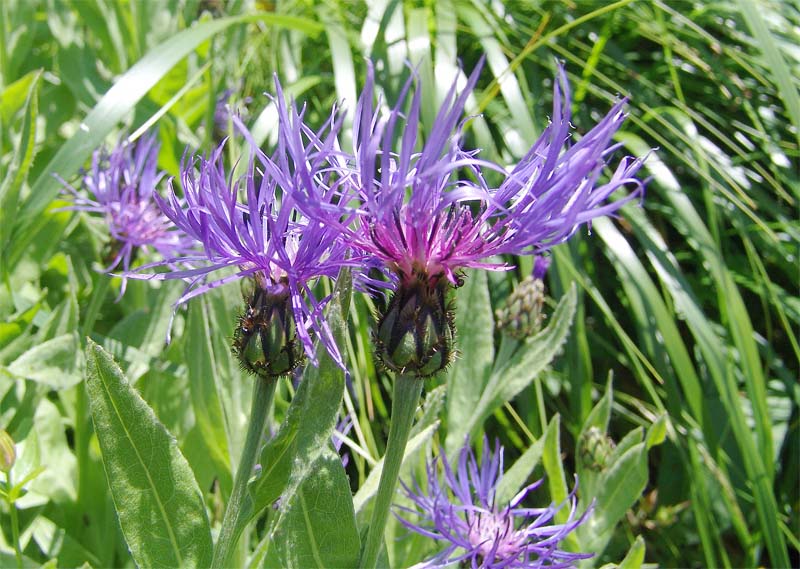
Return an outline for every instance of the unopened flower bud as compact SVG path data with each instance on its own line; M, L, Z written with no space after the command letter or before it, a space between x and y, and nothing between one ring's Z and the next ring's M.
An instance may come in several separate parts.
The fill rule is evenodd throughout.
M545 297L545 290L544 281L531 275L518 284L507 299L505 305L496 311L497 325L502 332L516 339L521 339L539 332L544 318L543 309Z
M245 293L250 295L244 311L234 332L232 351L238 358L243 369L258 376L269 378L276 378L291 373L303 358L303 351L296 338L294 319L291 312L290 297L289 292L269 293L259 286L255 286Z
M376 337L377 355L385 367L398 373L414 373L419 377L428 377L445 368L452 361L454 340L454 321L452 311L447 306L446 296L450 284L443 280L433 283L423 278L417 278L401 285L392 298L384 314L379 321Z
M4 430L0 429L0 472L9 473L16 460L16 450L14 441L8 433Z
M582 460L589 469L596 471L601 471L606 468L609 459L615 447L614 443L602 430L597 427L590 427L583 435L579 441L578 445Z

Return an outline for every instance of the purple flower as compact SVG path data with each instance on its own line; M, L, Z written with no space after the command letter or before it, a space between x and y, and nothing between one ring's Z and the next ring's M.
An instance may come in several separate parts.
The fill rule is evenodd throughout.
M84 174L82 182L93 198L83 196L74 188L62 180L65 187L73 196L75 205L63 209L100 213L104 216L113 240L104 272L111 272L120 267L128 272L135 256L141 250L152 248L164 259L189 251L195 242L176 228L161 211L154 198L156 188L164 173L157 171L157 159L159 148L155 134L150 134L140 139L135 145L122 140L109 154L104 148L93 152L91 169ZM123 277L120 296L124 293L127 280Z
M374 103L373 71L370 65L354 119L354 153L343 166L340 154L331 167L341 169L340 202L350 208L335 208L311 192L299 195L297 204L312 217L337 225L355 249L373 258L391 274L396 293L378 324L377 342L379 359L393 371L428 376L444 368L452 359L453 318L445 299L450 288L461 284L460 270L467 268L506 270L510 265L487 259L499 255L539 254L568 239L580 226L599 216L611 214L640 194L644 185L636 176L643 160L626 157L618 161L608 181L599 181L618 146L611 139L624 121L624 100L619 101L598 124L572 145L569 90L564 69L559 69L550 126L511 170L479 157L479 152L463 147L464 107L482 69L479 64L460 93L453 83L424 143L419 138L421 91L414 87L414 76L407 81L394 108L387 113ZM630 189L628 194L613 202L608 198L623 186ZM494 187L487 184L488 173L502 181Z
M294 184L314 184L325 176L306 168L307 180L285 166L290 162L315 165L313 149L290 149L282 142L274 158L269 158L251 145L251 155L244 174L234 181L223 165L224 142L206 158L197 157L181 162L182 199L171 187L167 199L157 198L164 213L179 228L202 244L203 253L174 257L166 263L152 264L143 269L166 264L185 268L147 275L140 274L136 278L183 279L189 283L177 306L223 284L244 279L250 284L244 311L234 336L234 348L244 368L259 375L274 376L290 373L297 365L303 351L316 364L312 333L318 338L338 365L344 368L341 355L323 315L323 310L328 298L317 300L311 288L313 281L321 277L335 278L342 267L357 264L348 259L348 249L336 228L307 218L295 208ZM252 141L244 125L234 116L234 123L247 139ZM262 163L263 170L255 167L255 156ZM300 340L301 350L295 345L295 336Z
M463 149L464 106L482 68L479 64L459 94L454 82L424 143L418 139L421 91L414 88L407 117L403 113L413 78L408 80L396 106L386 116L373 106L373 74L370 68L354 122L355 157L354 192L360 202L361 224L351 232L354 244L378 258L404 282L421 276L434 281L445 277L451 284L458 285L457 271L467 268L507 269L505 264L487 263L488 257L504 254L537 254L568 239L580 225L598 216L611 214L640 193L643 184L635 177L643 161L628 157L620 159L609 181L600 184L599 179L618 146L610 140L625 119L624 100L619 101L599 123L574 144L569 144L571 136L569 88L564 70L560 68L554 90L554 106L550 125L511 171L479 157L477 151ZM499 174L503 181L495 188L487 185L483 170ZM609 196L626 185L633 191L615 202L608 202ZM399 138L399 151L394 152L395 139Z
M545 508L528 508L520 506L524 499L542 484L542 479L524 488L507 504L496 504L496 492L503 476L503 450L497 441L493 454L485 438L483 461L479 465L467 439L460 453L456 471L451 468L441 449L439 456L427 465L428 490L424 492L414 479L413 488L401 483L406 495L413 503L414 508L398 507L400 511L417 515L421 520L416 523L397 515L402 524L412 531L447 544L441 552L415 567L440 567L459 562L474 568L552 568L573 567L578 560L590 558L593 554L573 553L559 549L560 542L587 518L589 510L576 519L576 500L573 491L570 497L570 514L565 524L551 523L563 505L552 504ZM443 467L445 480L441 481L437 469L439 462Z

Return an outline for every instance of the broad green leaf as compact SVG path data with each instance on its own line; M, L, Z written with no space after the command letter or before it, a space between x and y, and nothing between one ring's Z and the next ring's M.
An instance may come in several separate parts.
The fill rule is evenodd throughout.
M463 287L456 292L456 322L457 334L456 339L459 356L448 370L447 381L448 386L447 407L448 424L455 425L466 424L474 413L488 380L494 358L494 339L493 335L494 323L485 271L473 271L468 274ZM446 440L446 448L449 456L464 444L464 432L459 429L451 429Z
M176 34L152 50L120 77L85 118L80 128L67 143L62 146L40 174L22 208L16 221L13 250L9 256L12 262L21 255L35 233L35 223L31 223L58 193L61 184L52 175L57 174L66 179L71 177L116 126L169 70L206 40L234 25L250 22L264 22L314 35L320 30L319 24L300 18L263 12L256 15L232 17L203 22Z
M65 389L81 382L81 376L78 370L79 343L75 333L62 335L35 346L24 353L4 370L16 377L32 380L55 389Z
M288 499L312 471L316 460L328 445L342 401L345 383L344 373L330 357L325 349L318 344L317 349L319 367L307 364L302 381L287 412L286 417L278 432L262 452L259 462L262 466L261 474L250 484L251 515L255 516L281 496ZM326 317L338 345L343 347L352 286L349 270L342 269L339 275L333 295L326 310ZM282 507L274 521L276 528L286 511ZM249 521L248 516L242 516L243 523Z
M189 465L179 450L175 439L165 430L146 403L128 383L119 367L100 346L88 339L87 352L87 389L95 427L109 484L123 533L135 561L141 567L204 567L210 564L212 547L210 530L204 502Z
M286 497L285 514L274 529L264 566L305 569L315 567L355 567L359 561L360 541L349 483L339 456L330 449L326 449L313 465L312 472L300 485L293 495Z

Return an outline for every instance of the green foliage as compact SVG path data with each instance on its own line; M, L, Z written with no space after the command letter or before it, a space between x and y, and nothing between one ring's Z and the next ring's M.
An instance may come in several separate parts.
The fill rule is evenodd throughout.
M104 350L90 340L87 349L87 389L95 427L109 484L121 526L132 555L138 565L149 567L208 566L211 556L211 536L205 507L191 470L176 443L141 397L131 388L118 366Z
M530 259L503 259L514 271L470 273L455 295L458 357L446 373L428 382L400 475L423 477L422 463L440 443L451 454L469 434L480 455L482 435L501 439L508 466L497 496L505 502L523 485L546 475L542 503L565 501L577 475L580 512L595 498L594 513L569 544L574 550L595 550L591 566L788 566L797 559L800 390L795 386L800 355L797 265L800 135L798 16L790 3L546 2L395 1L315 3L9 0L0 3L0 425L17 443L10 484L1 475L0 566L15 566L17 540L23 566L204 565L227 502L244 438L251 383L230 355L230 339L241 301L235 286L221 288L176 313L170 346L164 342L180 286L133 281L117 303L119 280L96 271L107 264L108 236L103 220L65 210L57 175L79 188L79 173L96 147L158 127L161 167L175 177L185 147L204 153L227 132L214 122L215 105L224 92L267 152L274 146L273 72L279 75L287 94L306 104L307 122L319 127L336 101L352 110L370 57L386 101L394 99L412 65L423 87L422 133L428 132L446 90L485 54L487 62L469 107L464 137L487 158L512 165L547 125L555 60L563 60L573 88L575 139L585 132L621 93L630 97L620 151L645 156L650 181L642 206L628 205L618 220L601 219L552 252L545 329L520 343L495 330L494 312L531 269ZM323 354L298 387L280 382L257 475L250 480L249 505L236 558L243 565L325 565L320 558L350 566L371 513L388 427L392 379L376 369L371 350L372 310L382 299L353 298L342 281L331 312L351 373L351 385ZM389 520L385 563L413 566L437 547ZM351 459L344 470L329 445L338 415L354 421L343 448ZM93 340L85 362L80 343L88 335ZM351 115L342 128L348 143ZM230 166L239 150L228 147Z

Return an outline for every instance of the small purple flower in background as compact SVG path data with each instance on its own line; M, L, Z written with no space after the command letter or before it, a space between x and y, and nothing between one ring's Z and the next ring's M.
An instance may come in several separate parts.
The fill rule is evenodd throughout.
M573 567L580 559L592 558L592 554L574 553L559 549L560 542L586 519L589 509L576 520L575 513L577 503L573 492L570 497L570 513L566 524L553 524L553 519L562 506L553 504L545 508L527 508L519 506L529 494L541 485L542 480L524 488L506 505L496 503L496 492L503 475L503 450L497 441L493 453L485 439L483 460L479 465L467 441L461 451L456 470L450 466L442 450L439 456L427 464L428 489L424 492L415 479L412 487L402 483L405 494L413 503L414 508L398 507L404 513L417 515L421 520L415 523L397 514L401 523L412 531L448 545L431 559L414 566L420 568L442 567L454 563L475 568L560 568ZM437 467L441 462L445 479L441 482Z
M184 161L181 167L182 199L171 186L167 199L157 198L162 210L175 225L202 244L203 252L173 257L166 262L148 265L139 271L162 265L173 267L170 272L151 274L132 274L128 276L146 279L183 279L189 283L176 305L230 282L245 280L245 307L234 336L233 349L246 370L265 377L274 377L291 373L305 354L316 363L312 333L317 337L340 367L344 367L340 352L323 317L323 308L328 299L317 300L311 289L311 282L320 277L335 278L342 267L355 264L347 258L348 249L337 229L307 218L295 208L292 185L303 182L279 166L287 161L285 144L281 146L273 161L255 148L250 148L265 167L263 172L255 167L255 157L251 155L246 171L238 180L232 180L223 164L224 142L207 157ZM310 156L301 149L291 159L305 164ZM252 140L244 125L234 117L234 122L247 139Z
M103 272L111 272L119 268L127 272L139 250L154 249L162 258L167 259L189 251L194 245L194 241L175 227L162 212L155 201L156 187L164 175L157 170L157 159L159 148L155 134L143 136L135 145L122 140L109 154L104 148L93 152L91 169L83 175L82 184L92 196L86 198L73 187L62 180L65 187L73 196L75 205L63 209L98 213L104 216L113 239ZM120 295L124 294L127 280L123 277Z
M552 122L512 170L480 158L477 151L462 148L463 110L481 69L480 63L459 94L454 82L424 143L420 143L418 132L422 97L420 89L413 89L414 76L405 85L395 107L387 114L374 105L372 66L368 69L366 86L359 99L353 124L355 152L341 177L350 191L341 190L341 203L356 204L343 219L314 194L300 196L297 202L313 216L338 225L354 247L377 260L393 275L396 291L378 325L378 355L385 366L397 372L428 376L446 367L453 357L454 320L445 300L450 288L461 285L460 271L465 268L508 270L508 264L486 261L490 257L500 255L538 254L566 240L582 225L597 217L612 214L641 193L643 184L636 176L643 160L626 157L618 161L607 183L598 181L618 146L611 139L625 119L624 100L619 101L601 121L574 144L569 144L571 136L569 88L564 70L560 68L555 86ZM607 199L623 186L631 189L628 195L612 203ZM489 171L503 179L497 187L490 187L484 177ZM413 90L408 113L404 111L408 94Z

